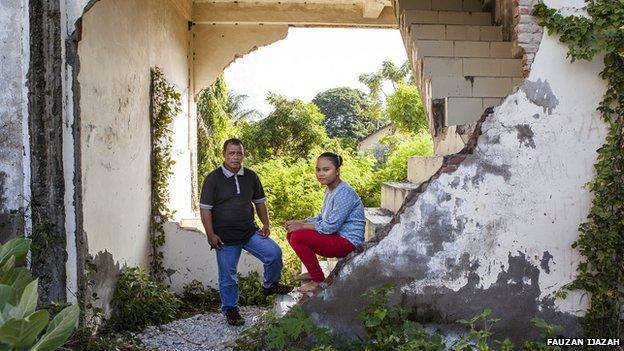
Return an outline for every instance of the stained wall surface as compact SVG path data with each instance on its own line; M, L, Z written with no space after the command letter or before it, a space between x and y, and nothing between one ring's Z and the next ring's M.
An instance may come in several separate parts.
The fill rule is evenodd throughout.
M190 212L191 172L188 137L189 55L189 33L187 21L168 0L145 1L100 0L82 18L82 40L78 43L80 97L82 206L85 232L88 240L89 253L94 255L105 250L112 254L115 261L132 266L146 266L149 254L150 190L150 152L150 68L157 66L161 68L167 80L182 93L182 112L174 121L175 142L173 146L174 158L177 162L171 184L173 209L183 213Z
M606 135L606 127L596 110L607 85L598 76L603 67L600 56L591 62L569 62L566 58L567 48L545 33L528 79L485 119L476 149L464 159L455 171L441 174L420 194L413 194L384 239L348 261L328 288L304 305L316 321L328 326L338 333L362 332L356 317L368 302L362 295L370 289L388 282L394 286L392 301L410 307L422 322L442 324L476 315L486 308L491 308L494 316L502 318L495 331L516 341L537 335L529 320L537 316L563 326L565 336L581 334L578 316L582 316L588 299L572 292L566 299L555 298L555 293L565 284L573 280L580 255L570 246L578 237L578 225L585 221L590 208L592 196L584 185L594 177L593 165ZM562 7L562 2L551 1L548 5Z
M25 55L24 47L28 48L28 5L27 1L2 1L0 5L0 135L0 241L4 241L23 233L24 225L23 215L28 201L29 176L27 172L29 167L28 142L26 73L28 69L28 55Z

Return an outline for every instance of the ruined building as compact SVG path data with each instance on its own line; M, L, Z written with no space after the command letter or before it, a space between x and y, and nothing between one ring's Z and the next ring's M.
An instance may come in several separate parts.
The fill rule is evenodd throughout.
M591 195L584 186L592 177L597 148L602 145L607 131L596 109L606 88L599 76L601 61L569 63L564 46L541 30L530 14L534 0L295 0L269 1L135 0L8 0L0 2L0 230L3 240L24 233L33 238L32 270L41 277L42 300L85 301L93 290L106 311L120 265L147 266L150 253L150 68L158 67L182 95L183 109L173 123L175 164L171 178L173 221L166 224L166 243L163 250L168 282L175 290L194 279L213 285L216 267L196 218L196 93L211 84L230 62L256 48L286 38L289 26L334 26L400 28L428 116L437 157L410 159L408 182L382 185L382 209L368 209L369 241L361 251L337 265L326 290L304 304L315 320L340 332L357 333L355 318L367 289L389 281L396 287L391 299L411 308L420 320L440 324L473 315L487 307L502 318L499 331L524 338L531 317L538 316L564 326L566 335L579 335L579 321L588 299L574 292L565 299L555 299L555 293L574 278L580 255L570 247L589 211ZM544 0L548 6L582 14L582 0ZM252 270L256 263L246 257L241 264Z

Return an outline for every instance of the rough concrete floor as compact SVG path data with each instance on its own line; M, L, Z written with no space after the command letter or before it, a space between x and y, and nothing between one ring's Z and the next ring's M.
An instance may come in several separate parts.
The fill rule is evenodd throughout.
M237 327L229 326L222 314L217 312L194 316L186 319L175 321L165 325L148 327L142 333L137 335L138 339L148 348L156 348L161 351L205 351L209 350L213 351L230 350L233 342L242 331L254 325L269 308L252 306L250 307L240 307L240 313L246 321L245 326Z

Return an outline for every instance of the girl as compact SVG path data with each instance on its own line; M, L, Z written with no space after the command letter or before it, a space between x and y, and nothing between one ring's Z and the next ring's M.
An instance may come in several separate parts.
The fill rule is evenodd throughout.
M287 237L290 244L309 272L295 277L300 280L310 280L302 286L298 289L303 292L315 292L325 278L318 261L316 254L326 257L344 257L364 242L365 221L364 208L361 199L354 190L345 182L340 179L340 167L342 163L342 158L334 153L326 152L318 157L316 164L316 176L318 181L326 187L323 204L319 215L305 220L295 220L287 221L285 225L288 232Z

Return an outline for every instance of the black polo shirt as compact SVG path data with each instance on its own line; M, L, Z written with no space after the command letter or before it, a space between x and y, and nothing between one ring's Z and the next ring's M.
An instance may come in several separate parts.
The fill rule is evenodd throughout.
M254 210L253 203L262 203L266 201L262 185L256 173L249 169L243 167L235 174L222 166L213 171L205 178L202 188L200 199L200 208L211 210L214 231L225 244L236 244L244 242L259 229L254 220Z

